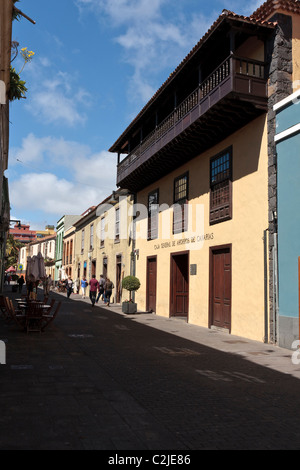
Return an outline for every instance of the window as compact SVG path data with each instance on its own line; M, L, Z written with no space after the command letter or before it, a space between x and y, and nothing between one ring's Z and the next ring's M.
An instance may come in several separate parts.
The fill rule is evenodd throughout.
M94 249L93 248L93 244L94 232L94 227L93 223L90 227L90 250Z
M70 261L70 264L72 264L72 260L73 248L73 240L70 240L70 253L69 255L70 259L69 263Z
M115 241L119 241L120 233L120 209L118 208L116 209L115 210Z
M213 224L227 220L232 218L232 148L229 148L210 160L210 224Z
M66 243L64 243L63 246L63 263L65 266L66 262Z
M173 217L173 234L184 232L188 229L188 218L187 207L185 207L188 201L188 173L187 173L179 177L174 180L174 194Z
M148 195L148 240L152 240L158 238L158 225L159 203L159 191L155 190Z
M101 219L101 232L100 237L101 235L100 242L100 246L101 248L104 247L105 233L105 217L104 217L102 218Z
M81 239L81 253L85 252L84 251L84 235L85 237L84 229L82 230Z

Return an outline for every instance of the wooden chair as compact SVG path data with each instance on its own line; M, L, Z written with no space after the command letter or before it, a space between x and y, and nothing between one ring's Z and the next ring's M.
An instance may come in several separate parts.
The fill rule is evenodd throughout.
M8 320L10 316L9 313L9 309L8 305L6 301L6 297L5 297L2 295L0 295L0 310L1 316L2 316L7 320Z
M6 301L8 306L10 318L19 326L24 330L25 329L26 321L26 315L19 310L16 310L11 299L7 298L6 297Z
M63 302L59 301L53 313L49 312L48 313L43 315L43 319L42 322L43 322L42 327L42 331L44 331L47 326L54 320L57 315L62 303ZM53 308L53 303L52 306Z
M33 302L35 303L29 303L29 305L26 314L26 327L27 333L31 331L37 332L41 332L42 330L43 305L42 303L37 303Z
M47 315L50 315L51 311L52 312L54 304L55 304L55 299L52 299L50 303L50 308L47 313Z

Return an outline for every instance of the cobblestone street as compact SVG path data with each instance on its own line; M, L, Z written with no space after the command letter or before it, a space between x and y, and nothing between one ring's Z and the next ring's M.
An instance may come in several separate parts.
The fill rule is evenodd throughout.
M118 307L107 308L97 305L93 308L88 300L75 295L68 300L64 294L50 294L58 300L62 300L62 308L54 323L43 333L26 333L0 319L0 339L6 343L6 364L0 367L1 433L0 450L24 449L117 450L162 450L185 451L211 449L300 449L300 425L299 366L292 366L290 351L189 325L179 320L160 318L153 314L123 315ZM12 298L19 294L6 292Z

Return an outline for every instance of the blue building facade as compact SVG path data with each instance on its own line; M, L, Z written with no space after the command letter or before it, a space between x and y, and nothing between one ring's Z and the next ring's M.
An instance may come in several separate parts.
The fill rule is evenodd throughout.
M277 262L276 273L274 277L276 286L276 333L278 345L289 349L295 349L294 341L299 340L299 277L298 266L300 254L300 89L274 106L274 110L276 114L276 131L275 140L277 156L277 242Z

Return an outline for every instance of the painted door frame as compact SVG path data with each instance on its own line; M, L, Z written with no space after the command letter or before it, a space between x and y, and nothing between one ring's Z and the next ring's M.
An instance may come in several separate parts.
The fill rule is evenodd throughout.
M208 324L208 328L211 328L213 325L213 288L214 284L213 273L213 256L214 252L225 250L229 250L230 258L231 275L230 284L230 324L229 333L231 333L232 321L232 244L226 244L224 245L212 246L209 250L209 309Z
M183 251L170 253L170 298L169 317L177 316L172 312L173 308L173 301L174 295L172 277L173 271L173 266L174 258L177 256L183 255L187 255L187 269L188 281L187 302L187 313L186 317L188 322L189 314L189 292L190 282L189 275L190 257L190 253L191 252L188 250Z
M148 269L149 265L149 260L153 260L155 259L156 268L155 279L155 310L154 310L156 313L157 299L157 255L152 255L154 256L147 256L146 261L146 311L149 311L149 273Z

